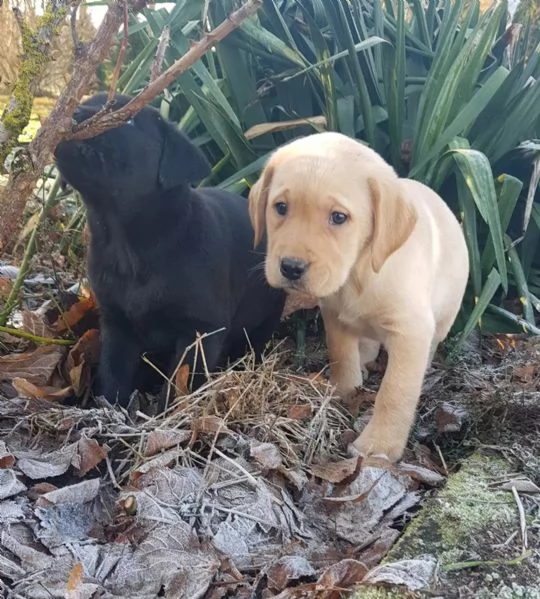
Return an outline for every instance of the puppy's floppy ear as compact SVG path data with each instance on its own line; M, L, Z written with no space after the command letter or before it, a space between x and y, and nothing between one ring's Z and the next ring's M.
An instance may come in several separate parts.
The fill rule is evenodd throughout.
M372 198L374 229L372 243L372 267L376 274L380 271L385 261L398 249L404 244L412 232L419 216L413 206L400 195L398 181L379 180L374 178L369 178L368 183Z
M209 163L200 149L192 143L190 139L169 122L162 121L163 140L161 157L159 165L159 182L163 189L167 190L179 185L187 183L197 183L210 174L211 170Z
M254 232L254 248L258 245L262 239L265 227L265 216L268 199L269 191L274 172L273 166L267 165L258 181L252 187L249 194L249 214Z

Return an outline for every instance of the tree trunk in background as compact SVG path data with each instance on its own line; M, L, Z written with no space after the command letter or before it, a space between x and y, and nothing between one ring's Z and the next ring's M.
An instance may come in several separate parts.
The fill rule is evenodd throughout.
M51 51L51 61L46 67L42 75L37 79L34 91L36 96L46 96L57 97L69 80L73 59L73 43L68 19L60 28L58 37L53 40ZM20 64L20 55L22 48L21 35L9 2L5 0L0 7L0 54L2 58L0 62L0 95L8 95L17 78L18 69ZM85 6L79 6L77 18L77 31L81 42L89 42L95 34L95 29ZM32 28L36 24L36 12L32 3L28 3L24 10L25 19Z

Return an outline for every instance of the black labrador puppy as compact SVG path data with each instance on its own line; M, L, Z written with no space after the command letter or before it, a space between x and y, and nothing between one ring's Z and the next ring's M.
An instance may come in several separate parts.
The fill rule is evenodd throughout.
M61 142L55 150L56 163L64 180L81 193L86 206L91 239L88 260L89 279L99 304L101 325L101 349L97 391L111 401L126 406L133 391L140 386L141 357L144 353L169 376L198 335L208 334L202 341L204 352L189 350L184 363L189 363L193 390L206 380L205 374L241 357L250 346L258 359L279 322L285 299L283 293L270 288L263 277L264 246L253 249L253 236L246 198L213 188L195 189L190 186L210 174L210 166L201 151L170 122L164 120L155 108L146 107L125 124L87 140ZM73 117L80 124L105 106L106 94L97 94L80 105ZM117 95L113 109L123 106L131 98Z

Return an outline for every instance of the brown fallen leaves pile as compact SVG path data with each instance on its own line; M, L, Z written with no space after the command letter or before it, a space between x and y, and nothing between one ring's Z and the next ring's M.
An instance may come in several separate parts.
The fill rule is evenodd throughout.
M88 294L53 316L50 308L22 316L23 328L41 336L79 339L70 347L43 345L0 356L0 507L0 587L6 597L50 598L209 599L258 597L336 599L357 585L397 583L413 591L432 583L438 566L432 555L398 564L379 564L421 501L423 491L444 483L443 468L435 464L426 447L420 446L399 466L347 457L346 448L362 423L334 399L324 376L298 375L283 367L281 354L276 350L259 369L247 363L244 370L231 370L216 376L204 389L178 398L165 414L152 418L136 410L120 411L97 399L97 408L67 406L65 397L76 395L83 404L89 395L90 369L97 359L97 330L91 326L94 302ZM466 416L444 404L430 421L441 432L458 430Z

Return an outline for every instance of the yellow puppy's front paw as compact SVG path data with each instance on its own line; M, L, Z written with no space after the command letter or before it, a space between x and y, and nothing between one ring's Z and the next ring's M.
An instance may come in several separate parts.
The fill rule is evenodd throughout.
M401 428L391 427L386 425L378 426L370 422L366 426L358 438L355 440L350 449L352 453L356 453L366 457L383 457L395 463L400 460L405 449L408 436L408 430L404 432Z
M346 399L358 393L362 389L363 381L361 376L359 377L355 377L348 380L341 380L337 381L332 379L331 376L330 382L335 388L335 392L337 396L343 399Z

